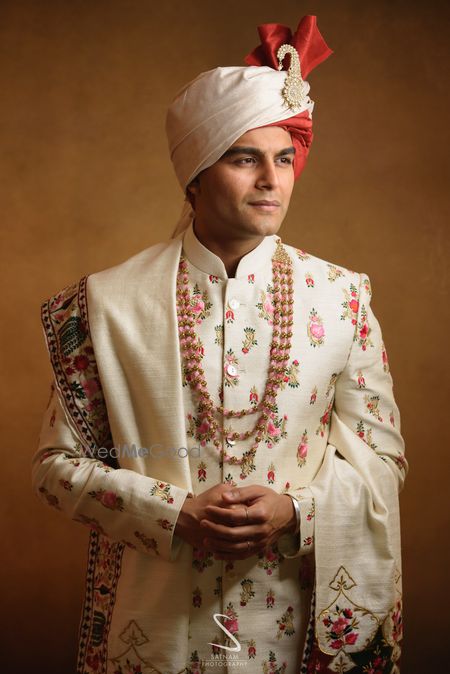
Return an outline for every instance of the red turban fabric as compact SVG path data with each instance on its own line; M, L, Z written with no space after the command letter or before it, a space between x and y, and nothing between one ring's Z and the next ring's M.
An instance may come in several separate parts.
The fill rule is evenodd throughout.
M306 15L302 18L294 35L288 27L280 24L263 24L257 28L262 43L245 57L246 64L256 66L268 66L278 70L277 51L282 44L289 44L294 46L300 56L301 72L303 79L318 65L333 53L324 40L317 27L315 16ZM313 138L312 121L307 110L289 118L266 125L281 127L290 133L296 152L294 160L294 174L296 180L305 167L306 161Z

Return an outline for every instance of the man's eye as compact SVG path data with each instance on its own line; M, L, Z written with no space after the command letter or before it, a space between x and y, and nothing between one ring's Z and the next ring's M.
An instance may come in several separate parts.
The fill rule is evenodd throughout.
M237 165L238 164L243 165L251 164L255 162L255 158L253 157L242 157L236 160Z
M291 156L287 156L285 157L281 157L279 158L280 162L284 164L290 165L293 163L293 159Z

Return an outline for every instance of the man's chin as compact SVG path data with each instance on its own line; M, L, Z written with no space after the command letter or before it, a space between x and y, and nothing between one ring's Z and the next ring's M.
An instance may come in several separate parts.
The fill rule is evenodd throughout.
M271 217L262 217L257 219L253 219L246 223L246 227L245 229L249 234L252 233L256 236L268 236L273 235L277 233L281 225L281 221L279 217L275 218Z

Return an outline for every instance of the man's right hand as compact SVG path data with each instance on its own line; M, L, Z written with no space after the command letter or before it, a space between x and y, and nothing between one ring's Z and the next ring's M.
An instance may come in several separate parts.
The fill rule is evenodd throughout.
M207 505L214 505L224 507L222 499L222 494L233 489L233 485L220 483L198 495L192 498L186 498L176 522L174 533L176 535L194 547L199 548L204 548L203 541L206 536L204 528L199 525L202 519L209 519L205 509ZM239 508L243 509L242 505L237 505L231 504L227 507L234 508Z

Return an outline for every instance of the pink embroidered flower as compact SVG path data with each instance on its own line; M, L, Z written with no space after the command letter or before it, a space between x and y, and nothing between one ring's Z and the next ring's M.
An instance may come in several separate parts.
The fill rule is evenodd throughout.
M345 636L345 643L349 645L351 645L355 644L356 640L357 640L358 636L355 632L351 632Z
M267 479L269 483L273 483L275 478L275 474L274 470L269 470L267 474Z
M342 640L340 638L339 640L335 640L331 642L330 646L334 649L338 650L342 648L343 644L344 645Z
M255 390L254 392L253 389L250 393L249 397L249 401L251 402L255 401L256 403L259 399L259 397Z
M274 307L269 296L267 295L265 300L263 304L264 310L269 314L273 314L274 312Z
M199 426L198 428L198 432L201 434L207 433L208 432L210 427L208 422L205 418Z
M47 500L48 504L52 506L59 507L59 500L56 495L51 494L43 487L39 487L39 492L43 493Z
M365 341L368 335L368 326L367 322L365 322L359 332L360 338L362 342L361 347L362 345L362 350L366 350L366 345Z
M84 371L89 368L90 363L89 359L84 355L78 355L74 357L73 364L76 370L80 372Z
M234 313L231 309L227 309L225 315L227 321L234 321Z
M334 621L333 626L333 633L337 635L338 635L342 634L346 627L348 623L348 620L342 617L340 617Z
M356 300L354 299L349 302L349 306L353 313L356 314L358 313L359 306L359 302Z
M121 501L118 497L114 492L110 491L105 491L101 496L100 501L104 506L108 508L115 509L117 505L118 501Z
M196 298L196 302L192 307L193 311L194 311L197 313L199 313L203 311L205 307L205 305L204 301L200 298Z
M319 340L323 338L325 333L323 325L319 323L312 320L310 324L310 330L311 334L315 339Z
M298 448L298 456L303 459L306 458L307 454L308 448L306 443L300 443L299 447Z
M238 630L238 621L235 617L233 617L224 620L224 625L228 631L232 634L236 633Z
M85 393L87 397L91 397L94 394L99 390L99 383L97 379L93 378L82 382L82 386Z
M276 559L277 557L276 553L271 549L270 549L266 552L265 556L268 561L272 561Z
M50 309L52 312L56 310L62 303L64 299L64 295L63 293L59 293L49 302Z
M279 436L281 432L280 429L275 426L271 420L270 419L267 426L267 430L270 436L276 437Z
M249 274L248 277L248 282L250 283L254 283L254 278L255 278L254 274Z
M395 642L398 642L402 637L403 632L401 602L397 600L396 609L393 613L392 616L393 627L392 636Z

